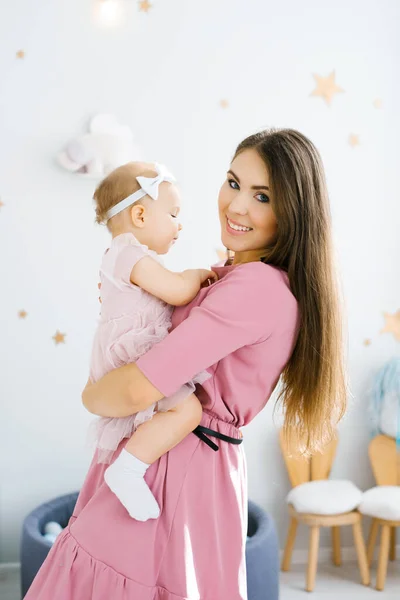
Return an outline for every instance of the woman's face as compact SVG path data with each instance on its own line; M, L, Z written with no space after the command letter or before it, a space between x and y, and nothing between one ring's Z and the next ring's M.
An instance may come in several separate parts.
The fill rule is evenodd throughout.
M241 152L233 161L227 174L227 178L221 188L219 195L219 213L221 225L222 241L225 247L237 253L256 251L264 250L275 238L277 230L277 221L271 205L271 188L269 174L265 164L257 152L253 149L248 149Z

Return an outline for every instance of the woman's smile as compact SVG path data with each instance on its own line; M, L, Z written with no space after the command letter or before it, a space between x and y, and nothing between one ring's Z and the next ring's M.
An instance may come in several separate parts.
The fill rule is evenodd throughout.
M228 234L232 235L237 236L243 235L252 231L252 228L244 225L226 216L226 227Z

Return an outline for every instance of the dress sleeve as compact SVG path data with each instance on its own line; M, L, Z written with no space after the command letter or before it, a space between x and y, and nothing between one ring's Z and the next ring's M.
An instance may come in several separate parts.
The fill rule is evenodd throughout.
M220 281L213 285L200 305L193 308L187 318L180 324L164 339L138 360L136 364L153 385L165 396L170 396L183 384L191 379L198 373L212 366L225 357L242 347L264 341L272 334L277 324L288 315L288 310L295 311L296 302L279 271L262 263L251 263L237 267Z
M131 285L130 276L133 267L143 258L151 255L147 247L138 243L130 243L121 247L116 259L114 267L114 278L121 280L125 283Z

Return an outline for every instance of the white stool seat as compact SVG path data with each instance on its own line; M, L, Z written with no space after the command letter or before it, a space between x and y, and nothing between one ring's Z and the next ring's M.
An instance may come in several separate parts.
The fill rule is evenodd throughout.
M365 515L381 519L392 521L400 521L400 486L379 486L372 488L364 493L359 508L360 512Z
M357 508L362 499L363 495L361 491L350 481L346 480L317 480L304 483L297 486L290 491L287 497L288 504L291 504L298 513L303 513L321 515L335 515L350 512Z

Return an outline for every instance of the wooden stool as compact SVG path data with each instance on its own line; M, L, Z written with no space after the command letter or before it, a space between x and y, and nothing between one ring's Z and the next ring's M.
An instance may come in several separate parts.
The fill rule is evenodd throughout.
M290 525L282 562L282 571L289 571L292 553L295 541L298 523L302 523L310 526L310 534L308 564L305 589L310 592L314 590L317 568L320 527L332 527L332 535L333 563L337 566L341 565L340 526L351 525L353 529L354 542L357 554L362 584L368 586L370 582L370 577L366 550L361 527L361 514L355 509L362 497L362 493L350 482L327 481L331 468L337 445L337 439L331 441L325 448L323 453L306 458L299 454L295 441L287 441L281 430L280 435L280 443L290 480L294 489L290 492L287 498L290 518ZM327 507L324 515L324 506L320 507L322 512L305 512L307 495L310 499L310 507L315 506L314 493L318 487L325 487L325 494L331 489L333 493L340 487L350 493L348 500L342 497L337 498L338 513L332 514L332 507ZM295 507L292 501L298 492L301 492L302 500L300 509ZM349 509L340 510L347 503Z
M362 514L372 517L367 553L369 566L371 566L379 527L382 527L376 583L376 589L380 591L384 590L387 572L388 559L396 560L396 532L400 524L400 486L399 461L397 453L395 440L384 435L379 435L370 442L369 449L369 456L374 476L378 486L367 491L363 496L359 509Z

